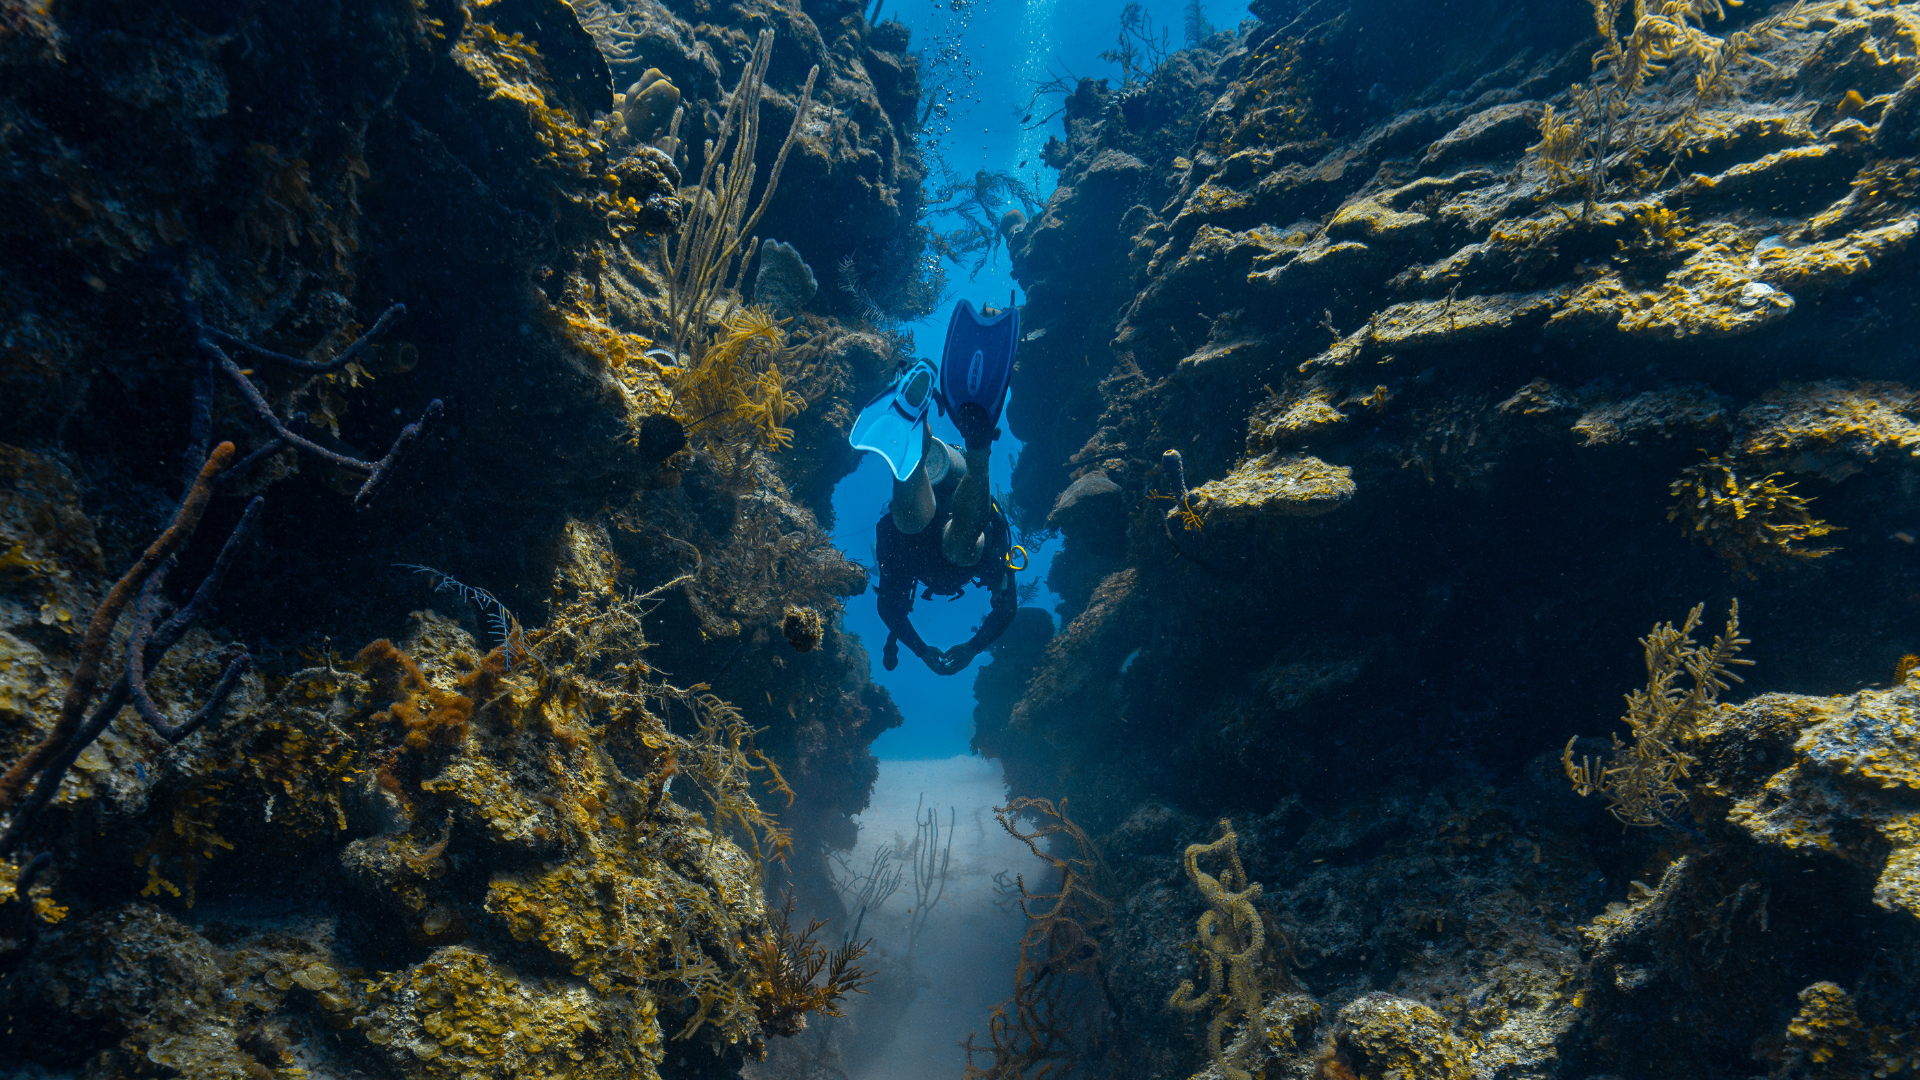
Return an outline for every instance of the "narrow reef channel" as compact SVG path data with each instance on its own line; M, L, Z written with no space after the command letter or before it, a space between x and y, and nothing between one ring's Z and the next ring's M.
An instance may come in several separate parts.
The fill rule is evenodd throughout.
M0 0L0 950L0 1080L1866 1080L1920 1072L1920 0L734 0Z

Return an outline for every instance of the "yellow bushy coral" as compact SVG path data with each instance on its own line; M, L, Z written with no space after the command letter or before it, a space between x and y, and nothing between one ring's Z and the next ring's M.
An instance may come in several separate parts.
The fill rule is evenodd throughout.
M1527 148L1529 152L1537 153L1555 184L1573 183L1583 142L1577 119L1568 119L1565 114L1557 114L1553 106L1549 104L1545 107L1539 126L1540 142Z
M1818 558L1839 549L1806 547L1807 542L1840 530L1812 516L1808 509L1811 500L1792 493L1793 484L1778 483L1779 472L1742 482L1731 464L1716 456L1686 469L1670 486L1670 493L1679 500L1670 508L1669 521L1681 521L1688 535L1703 542L1740 572L1750 565L1769 566Z
M1571 738L1563 752L1563 769L1579 795L1604 794L1615 817L1627 824L1645 826L1669 823L1686 795L1677 782L1688 777L1695 759L1680 747L1718 707L1718 692L1727 688L1726 680L1742 681L1729 670L1732 665L1750 665L1752 661L1735 658L1741 645L1749 643L1738 635L1738 601L1733 602L1725 630L1708 649L1698 645L1690 635L1698 626L1705 605L1695 605L1679 630L1670 623L1655 626L1641 642L1645 652L1649 686L1629 693L1624 719L1634 739L1629 745L1614 736L1611 756L1604 760L1584 758L1576 765ZM1692 685L1683 693L1677 683L1684 673Z
M788 388L788 375L781 367L787 343L781 322L759 307L735 306L722 321L720 334L683 367L668 370L666 378L674 399L673 414L690 428L697 427L709 443L729 442L749 435L767 450L790 446L794 433L783 424L808 405L804 397Z

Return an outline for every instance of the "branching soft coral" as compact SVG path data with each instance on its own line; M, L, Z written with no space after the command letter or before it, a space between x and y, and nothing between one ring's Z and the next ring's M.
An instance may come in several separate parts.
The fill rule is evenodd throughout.
M739 283L756 248L752 233L772 199L790 151L808 115L818 67L813 67L797 100L794 118L751 214L747 209L757 170L755 163L764 82L772 57L774 32L763 28L706 153L703 169L677 234L659 247L661 269L669 284L668 338L673 353L698 370L710 345L707 326L714 303L723 302L729 310L739 305Z
M857 944L848 939L838 950L830 950L812 940L825 924L819 920L811 921L804 931L796 932L790 922L796 899L789 891L781 908L771 921L769 931L756 938L747 955L761 977L754 994L761 1028L772 1034L790 1038L805 1028L807 1012L817 1012L827 1016L840 1016L839 1000L849 993L860 992L873 975L853 962L864 955L871 940ZM824 969L825 982L814 983Z
M1529 148L1540 155L1555 183L1569 183L1582 173L1587 182L1587 213L1608 193L1608 171L1621 164L1636 165L1642 155L1656 145L1675 155L1694 128L1700 107L1731 93L1730 71L1763 41L1807 17L1802 3L1722 39L1706 32L1706 24L1726 18L1725 0L1663 0L1652 6L1645 0L1634 0L1632 27L1624 38L1617 31L1625 0L1590 0L1595 26L1604 44L1591 58L1596 73L1585 86L1574 86L1569 94L1578 119L1548 109L1540 127L1541 142ZM1693 94L1684 98L1678 111L1656 119L1647 106L1634 101L1671 63L1694 60Z
M783 424L807 406L807 399L787 388L787 373L780 366L786 349L785 333L779 321L758 307L737 307L724 321L721 335L683 369L669 369L666 379L674 397L673 414L690 429L698 429L710 443L726 443L750 435L765 449L791 446L793 432Z
M751 744L757 730L748 725L739 710L698 683L686 691L663 684L649 688L663 705L675 701L690 710L698 730L679 747L676 769L700 792L712 811L716 828L733 826L753 849L757 866L768 860L783 860L791 847L792 835L760 807L753 793L753 777L766 773L763 784L771 793L784 795L790 807L795 796L771 758Z
M1088 835L1068 816L1065 798L1058 805L1039 797L1020 797L994 811L1001 825L1060 875L1055 893L1032 893L1018 875L1012 890L1029 925L1021 940L1013 997L989 1014L988 1045L978 1045L971 1034L964 1045L968 1057L965 1080L1013 1080L1017 1078L1105 1074L1102 1047L1111 1045L1097 994L1103 959L1100 938L1111 920L1112 901L1103 896L1105 869ZM1059 835L1067 839L1057 852L1041 848L1040 841ZM1040 823L1031 831L1022 831L1017 820L1024 813Z
M1648 688L1629 693L1624 718L1635 740L1630 746L1614 736L1611 756L1604 760L1585 758L1575 764L1571 739L1563 753L1563 769L1579 795L1604 794L1615 817L1627 824L1645 826L1674 822L1674 812L1686 796L1677 781L1687 778L1694 759L1679 747L1718 706L1718 693L1728 688L1726 680L1741 681L1729 668L1753 663L1735 656L1747 640L1738 636L1738 600L1732 603L1725 631L1704 649L1690 636L1700 621L1704 605L1696 605L1678 630L1669 623L1655 626L1642 641L1648 672ZM1677 685L1683 672L1692 682L1684 693Z

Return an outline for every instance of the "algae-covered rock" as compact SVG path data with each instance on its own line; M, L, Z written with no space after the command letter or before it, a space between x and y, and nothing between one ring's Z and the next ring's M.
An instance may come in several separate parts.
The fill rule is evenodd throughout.
M1912 805L1920 787L1920 687L1912 679L1891 689L1830 698L1767 694L1723 714L1700 733L1703 741L1723 744L1716 756L1726 761L1743 748L1763 762L1785 754L1779 766L1752 788L1738 782L1736 773L1715 773L1713 790L1728 801L1727 820L1764 845L1794 852L1823 852L1863 866L1878 876L1871 896L1877 905L1920 917L1920 811Z
M333 928L325 923L221 937L218 943L151 904L136 904L77 920L42 945L42 963L16 975L3 999L17 1026L32 1016L44 1031L66 1030L68 1019L107 1024L121 1034L116 1044L85 1048L95 1067L107 1075L139 1075L155 1068L211 1080L250 1080L291 1072L307 1059L294 1045L348 1022L359 1010L357 994L335 973L340 961L331 951Z
M1384 243L1409 243L1418 238L1420 229L1429 224L1428 216L1415 212L1396 210L1376 199L1366 198L1342 207L1327 225L1327 235L1342 240L1349 240L1375 244Z
M1082 476L1059 495L1047 517L1048 524L1068 532L1097 531L1120 520L1124 510L1124 496L1121 488L1102 471L1095 469Z
M1430 146L1420 162L1424 169L1455 161L1499 157L1521 149L1536 138L1543 105L1535 100L1499 104L1470 116Z
M104 560L92 521L79 505L80 492L70 471L59 462L0 442L0 628L48 628L62 637L84 631L83 616L94 600L83 591L82 573L101 571Z
M1194 513L1200 517L1203 529L1209 526L1259 525L1270 526L1286 519L1314 517L1331 512L1352 499L1355 489L1351 468L1331 465L1309 455L1274 452L1247 460L1221 480L1211 481L1192 490L1190 499Z
M1915 983L1908 912L1902 791L1866 774L1873 752L1900 753L1897 716L1839 742L1839 702L1753 732L1693 742L1673 818L1624 832L1597 801L1577 799L1558 765L1569 738L1600 732L1647 660L1632 644L1676 587L1723 604L1737 587L1758 663L1741 692L1876 687L1910 644L1915 539L1911 319L1915 288L1914 19L1911 3L1683 13L1691 57L1639 65L1678 8L1592 22L1588 5L1438 9L1362 0L1334 11L1256 2L1257 27L1237 46L1188 54L1198 74L1068 97L1056 193L1012 253L1028 301L1011 429L1025 444L1011 499L1032 516L1080 501L1074 485L1098 470L1127 500L1126 547L1094 548L1071 528L1051 571L1065 624L993 740L1016 793L1071 798L1130 874L1117 888L1125 923L1104 988L1126 1011L1127 1076L1218 1075L1197 1032L1171 1029L1178 843L1124 827L1147 804L1196 821L1231 817L1262 895L1274 988L1293 977L1341 1026L1335 1055L1277 1052L1266 1075L1528 1077L1819 1075L1816 1051L1866 1074L1865 1059L1787 1034L1796 1015L1842 1015L1801 991L1831 981L1885 1048L1907 1045ZM1126 155L1144 167L1122 198L1093 199L1092 164ZM1196 485L1181 499L1168 452ZM1446 786L1484 776L1485 795Z
M528 981L485 955L459 945L437 949L421 963L366 983L369 1009L354 1024L394 1067L413 1075L460 1080L483 1077L491 1080L655 1077L664 1053L664 1039L653 1002L645 997L604 997L581 985L557 985L551 980Z
M1655 438L1705 437L1730 425L1726 400L1706 387L1698 385L1683 385L1655 391L1646 391L1623 400L1607 398L1580 403L1584 409L1571 426L1571 431L1582 439L1584 445L1601 445Z
M1740 412L1735 447L1743 455L1802 473L1819 473L1836 480L1862 469L1885 453L1895 460L1920 456L1920 424L1911 418L1920 414L1920 393L1901 383L1874 381L1839 382L1830 380L1812 384L1788 383L1777 387Z
M873 775L866 744L899 717L834 617L866 580L809 512L854 463L840 427L892 368L890 341L794 301L780 405L810 408L778 455L687 447L657 343L668 333L659 240L683 220L741 58L768 21L777 27L766 94L740 114L784 133L812 66L824 69L764 226L808 251L851 260L883 302L915 289L920 164L902 131L919 97L917 60L894 53L885 100L861 66L865 26L781 0L750 12L532 0L138 6L81 0L8 12L0 33L0 113L9 118L0 188L14 207L0 288L0 773L52 735L25 797L0 807L0 1009L34 1039L0 1038L0 1074L119 1076L655 1076L667 1024L698 1071L733 1072L756 1040L767 978L746 951L765 931L765 866L793 845L791 881L824 892L827 845L846 842ZM156 545L212 447L222 444L200 531ZM807 612L816 647L797 654L779 633L785 607ZM188 736L179 730L231 670L226 708ZM140 711L107 704L130 666ZM764 189L780 139L764 137L755 164ZM142 639L174 644L138 672ZM663 139L679 104L685 146ZM238 520L262 524L221 553ZM614 108L610 67L632 91ZM351 502L376 467L385 486ZM195 592L214 566L225 585Z
M1382 993L1365 995L1343 1007L1336 1016L1334 1032L1321 1052L1322 1061L1345 1071L1332 1074L1370 1080L1466 1080L1474 1075L1471 1047L1453 1033L1447 1021L1426 1005Z
M783 635L796 652L807 653L818 647L825 631L824 622L819 612L811 608L789 606L783 614L781 625Z

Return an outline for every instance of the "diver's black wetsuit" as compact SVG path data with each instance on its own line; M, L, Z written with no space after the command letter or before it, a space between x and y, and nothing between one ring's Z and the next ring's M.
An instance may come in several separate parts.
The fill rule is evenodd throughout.
M909 617L917 584L926 585L925 598L960 595L969 585L976 584L991 591L991 611L970 640L940 656L949 675L965 668L977 654L1000 637L1013 620L1017 606L1015 575L1006 562L1011 546L1009 525L997 505L990 502L985 530L986 542L979 561L970 566L955 566L942 554L942 536L951 512L952 482L935 485L936 512L930 523L916 534L902 534L889 514L883 514L876 528L876 558L879 568L877 610L892 634L923 660L930 649L912 625Z

